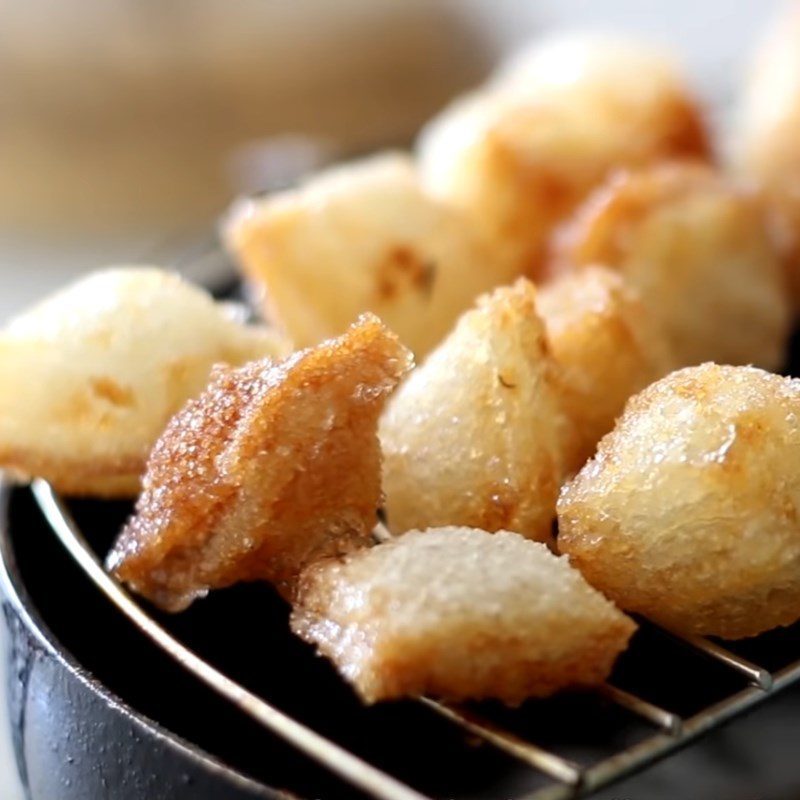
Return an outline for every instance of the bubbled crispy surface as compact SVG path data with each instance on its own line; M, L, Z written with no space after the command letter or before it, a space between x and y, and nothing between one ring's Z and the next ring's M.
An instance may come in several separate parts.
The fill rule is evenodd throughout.
M398 154L384 154L323 171L298 188L239 204L231 213L226 228L227 240L245 274L262 290L267 316L284 326L299 346L308 346L342 332L359 313L370 310L380 316L418 357L430 350L445 336L460 313L470 306L477 295L513 277L460 212L430 196L421 186L411 160Z
M177 611L211 588L226 586L241 580L263 579L275 582L289 593L292 579L308 560L345 551L368 540L380 501L380 454L376 432L378 415L387 396L410 365L410 355L377 318L366 315L343 336L294 355L277 364L258 360L239 369L218 368L208 388L173 419L151 453L137 510L112 549L108 562L120 579L164 608Z
M400 538L345 557L312 565L301 578L291 627L330 659L366 702L428 694L454 699L497 698L513 705L530 696L547 696L562 688L597 684L606 678L617 655L625 648L635 625L582 579L566 560L552 555L545 546L508 532L492 533L464 528L445 528L407 533Z
M677 161L616 175L590 196L555 239L553 260L556 271L600 263L616 270L637 290L667 335L680 366L696 365L706 360L734 364L752 364L775 370L783 364L789 327L789 303L780 254L771 235L763 201L705 165Z
M251 359L286 353L285 344L263 327L238 324L206 292L157 267L112 267L87 275L12 319L0 335L0 465L27 477L46 477L61 493L85 495L136 496L149 451L172 415L205 385L214 362L240 364Z
M380 434L384 457L384 487L389 526L395 531L455 524L491 530L510 529L539 540L549 540L556 496L563 476L568 426L560 408L555 381L555 367L549 355L543 325L536 312L534 286L522 278L511 287L498 289L479 300L477 307L462 316L451 335L409 376L390 402L381 421Z
M577 431L574 454L570 462L571 469L577 470L594 451L599 439L611 429L629 397L669 372L675 363L669 345L661 328L649 313L636 290L626 284L618 274L604 267L592 266L580 271L565 275L541 289L536 304L545 322L548 339L555 359L560 366L561 394L565 408Z
M597 455L562 491L558 506L559 526L558 546L590 582L625 609L635 611L677 630L735 638L744 637L800 619L800 382L747 367L729 367L707 364L674 372L630 400L614 431L601 440Z

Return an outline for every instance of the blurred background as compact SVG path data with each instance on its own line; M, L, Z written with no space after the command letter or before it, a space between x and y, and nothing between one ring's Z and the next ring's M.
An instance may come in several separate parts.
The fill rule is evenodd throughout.
M381 0L74 0L0 0L0 313L2 317L69 274L113 262L171 259L201 232L206 234L233 194L258 188L281 164L275 164L275 137L285 145L287 135L310 135L337 153L408 142L420 124L452 95L479 80L499 57L534 35L560 27L632 31L673 48L685 62L700 92L722 109L742 67L743 56L774 3L746 1L696 3L684 1L641 3L634 0Z
M563 28L633 32L674 50L696 87L722 126L755 38L779 3L769 0L664 0L645 3L633 0L183 0L0 0L0 318L76 273L114 262L173 261L194 241L209 234L218 215L236 193L258 189L285 167L285 159L306 157L295 136L312 137L324 151L347 153L409 141L420 124L456 93L479 81L499 58L532 37ZM0 708L0 800L18 800L5 724ZM775 748L757 735L768 726L764 716L749 728L751 761L768 765ZM655 787L670 789L670 770L687 768L675 759L654 773ZM784 715L773 722L774 735L786 743L798 736ZM195 269L194 278L214 280L214 263ZM796 786L797 781L775 769L772 782ZM730 783L716 795L733 797Z

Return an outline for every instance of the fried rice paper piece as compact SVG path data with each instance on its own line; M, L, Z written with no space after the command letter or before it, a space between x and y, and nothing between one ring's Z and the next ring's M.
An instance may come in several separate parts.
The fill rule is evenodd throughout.
M632 398L614 431L603 439L596 455L564 489L558 504L559 526L558 547L593 585L627 611L637 612L678 632L734 638L747 637L800 619L800 382L753 368L707 365L676 371Z
M543 288L537 297L537 307L545 323L548 340L555 360L561 367L559 386L563 405L574 426L574 449L569 460L570 472L575 471L592 455L601 437L610 431L629 397L672 370L676 365L665 335L633 287L627 285L620 275L604 267L592 266L573 274L566 275Z
M514 277L458 211L430 197L422 188L410 159L397 154L384 154L328 169L298 188L236 204L225 226L226 240L246 276L260 289L267 318L284 327L299 346L307 346L341 333L360 312L370 311L378 314L419 358L443 339L460 313L468 308L479 294Z
M190 402L170 423L151 454L138 507L108 556L108 567L130 587L168 611L180 611L211 589L253 579L271 580L288 596L296 573L310 561L368 543L381 499L380 466L377 421L387 396L410 365L410 355L376 317L366 314L342 337L294 354L282 363L254 362L238 369L218 368L208 388L198 399Z
M537 44L508 64L489 85L455 101L424 128L417 147L424 184L434 195L462 209L518 272L538 280L544 266L548 237L554 226L567 217L586 195L616 169L655 163L668 158L711 158L708 138L699 108L672 61L653 47L608 37L568 36Z
M554 556L546 547L509 532L488 533L477 529L451 528L410 532L395 540L345 557L312 565L303 573L291 622L293 630L329 658L366 703L408 696L434 695L453 700L495 698L514 706L529 697L545 697L565 688L597 685L606 679L618 654L626 647L636 625L586 582L565 558Z
M557 236L554 243L554 272L600 263L619 272L638 291L667 336L679 366L693 366L708 360L736 365L751 364L773 370L783 365L789 329L789 301L780 254L771 234L767 211L760 196L707 166L694 163L674 162L617 174L593 194Z
M0 333L0 465L23 478L44 477L61 493L109 497L137 495L149 451L173 414L204 388L214 363L241 364L252 359L289 353L288 343L262 326L244 326L203 290L164 270L142 266L111 268L92 273L12 319Z
M384 455L384 487L389 528L396 533L415 528L461 525L491 530L509 529L539 541L549 541L558 491L564 476L569 426L560 404L555 365L550 357L542 321L536 313L536 290L530 282L521 278L511 287L503 287L479 299L476 307L462 316L450 336L413 372L391 400L381 421L380 434Z

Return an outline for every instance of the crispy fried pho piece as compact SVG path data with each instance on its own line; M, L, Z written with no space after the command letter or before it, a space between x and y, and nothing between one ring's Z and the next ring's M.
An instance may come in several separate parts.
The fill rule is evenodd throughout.
M238 369L218 368L206 392L188 404L171 422L152 452L136 512L121 534L108 559L108 567L135 590L167 610L179 611L211 589L246 580L269 579L290 595L292 579L312 559L347 551L368 541L381 498L379 445L376 433L378 417L387 396L410 365L410 355L376 317L365 315L344 336L295 354L281 363L255 362Z
M677 69L655 48L628 41L598 37L567 37L536 45L504 68L490 85L455 101L423 130L418 147L424 184L436 195L463 209L518 272L539 279L551 230L615 169L655 163L667 158L709 158L709 144L699 110Z
M226 224L226 239L247 277L262 289L266 315L283 326L301 347L341 333L358 314L369 310L379 315L419 357L442 340L460 313L470 306L479 294L512 278L459 212L430 197L422 188L410 160L399 155L381 155L327 170L296 189L235 205Z
M148 453L172 415L206 385L213 364L221 362L237 365L259 357L285 355L289 346L265 327L241 325L206 293L171 273L152 267L115 267L87 275L11 320L0 334L0 465L23 477L40 476L50 481L60 492L77 495L136 496Z
M529 697L545 697L565 688L600 684L608 675L617 656L626 647L636 625L586 582L565 558L554 556L545 546L509 532L491 534L480 530L454 527L412 532L374 548L312 565L302 575L291 623L294 631L329 657L366 703L406 696L434 695L450 699L495 698L513 706Z
M575 449L569 467L576 471L594 451L599 439L612 429L628 398L670 371L675 363L665 336L642 302L637 291L625 283L621 276L604 267L594 266L564 276L541 289L537 299L538 309L544 321L553 356L561 368L560 384L562 401L575 430Z
M690 366L709 360L737 365L751 363L774 370L783 364L789 321L789 304L780 256L772 238L762 200L707 166L683 162L666 164L617 175L590 197L557 238L555 259L557 271L599 263L617 270L639 292L668 337L679 366Z
M451 334L406 381L391 400L381 420L380 434L384 455L384 487L389 526L395 532L446 525L461 525L491 530L509 529L541 541L549 540L559 486L564 478L568 424L560 406L555 366L549 354L542 321L536 313L536 291L530 282L522 278L512 287L500 288L478 300L477 307L462 316Z
M666 627L685 632L729 638L747 637L800 619L800 382L752 368L707 364L674 372L631 399L615 430L603 439L596 455L564 489L559 502L559 548L593 585L625 609L643 614Z

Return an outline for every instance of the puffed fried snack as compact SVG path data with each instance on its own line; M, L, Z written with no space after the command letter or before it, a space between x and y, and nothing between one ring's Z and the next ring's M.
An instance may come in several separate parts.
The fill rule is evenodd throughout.
M709 167L684 162L665 164L634 172L618 174L589 198L556 240L555 271L599 263L619 271L638 291L665 332L680 366L692 366L707 360L737 365L750 363L772 370L783 364L789 328L789 304L779 253L770 235L763 204L756 195L731 183Z
M636 625L583 580L566 559L555 556L544 546L508 532L488 533L481 530L451 527L412 532L373 548L312 565L302 574L291 622L293 631L329 657L366 703L406 696L434 695L451 699L496 698L514 706L528 697L545 697L565 688L600 684L607 677L618 654L626 647Z
M655 163L666 158L709 158L709 145L701 115L683 80L668 58L653 48L627 41L607 38L571 36L535 46L504 68L491 84L453 102L423 130L417 147L424 183L434 194L463 209L516 271L538 279L544 266L548 237L555 224L567 217L581 200L614 169Z
M591 267L565 275L546 286L538 294L537 305L544 322L553 356L560 367L560 384L563 406L574 426L575 448L569 467L576 471L593 453L600 438L612 429L628 398L670 371L675 365L666 337L641 300L637 291L626 284L619 274L600 266Z
M521 278L511 287L500 288L478 300L476 307L463 315L450 335L403 384L388 405L379 425L384 458L384 488L389 527L396 533L416 528L456 525L492 530L508 529L541 541L549 540L557 495L564 476L568 425L560 406L554 365L548 353L543 324L536 312L536 291L531 283Z
M800 382L752 368L708 364L671 373L631 400L613 432L602 440L597 454L563 490L558 506L559 524L558 546L589 582L624 609L641 614L675 631L732 638L748 637L800 619Z
M800 8L795 4L787 4L787 9L776 18L757 50L745 85L735 128L734 165L742 174L755 181L765 192L775 211L776 232L785 250L787 273L795 310L800 309L800 140L797 135L800 128Z
M179 276L151 267L118 267L91 273L12 319L0 333L0 465L23 478L44 477L63 493L77 495L136 496L149 451L173 413L204 387L215 362L240 364L251 359L288 352L287 344L265 327L241 325L204 291L183 281Z
M371 311L379 315L419 357L444 338L458 316L481 293L510 278L461 214L424 193L409 159L399 155L382 155L331 169L316 176L300 188L237 204L230 214L224 231L228 243L246 276L262 289L266 316L285 328L299 346L307 346L342 332L360 312Z
M208 389L173 418L151 454L136 512L121 533L107 561L107 567L135 590L168 611L180 611L210 589L248 580L269 580L290 596L293 578L310 560L340 553L369 542L381 497L379 444L376 433L378 417L386 398L410 364L410 355L376 317L365 314L344 336L293 355L281 363L254 362L238 369L217 368Z

